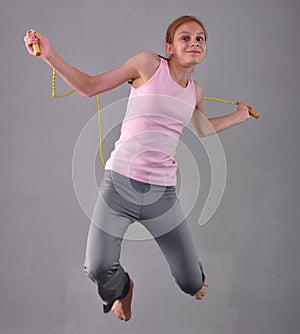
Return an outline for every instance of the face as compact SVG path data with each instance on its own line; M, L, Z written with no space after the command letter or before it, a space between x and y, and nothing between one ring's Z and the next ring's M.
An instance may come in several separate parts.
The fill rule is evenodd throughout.
M205 34L204 30L198 23L194 21L190 21L179 26L175 32L174 39L172 44L166 43L166 50L170 57L176 60L181 63L193 65L199 64L204 58L206 53L206 47Z

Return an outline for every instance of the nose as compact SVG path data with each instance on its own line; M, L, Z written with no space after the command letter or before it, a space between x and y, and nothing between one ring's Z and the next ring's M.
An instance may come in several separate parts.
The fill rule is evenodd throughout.
M200 45L200 44L198 40L197 39L193 39L191 43L191 47L196 47L194 46L199 47Z

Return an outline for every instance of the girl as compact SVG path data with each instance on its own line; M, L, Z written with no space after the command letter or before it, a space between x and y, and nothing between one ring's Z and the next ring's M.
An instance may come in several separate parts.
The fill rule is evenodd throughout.
M99 294L105 303L104 312L112 310L119 319L127 321L131 318L131 304L133 293L133 281L120 264L119 260L122 239L129 225L138 220L150 231L165 256L176 282L183 291L198 300L202 299L206 293L208 285L202 266L198 259L188 227L176 194L176 175L177 165L174 158L177 143L184 127L190 120L200 138L244 122L250 118L247 105L239 102L236 111L228 115L212 118L205 122L206 116L203 103L203 91L201 85L190 78L193 68L203 60L206 54L206 45L207 33L203 25L197 18L190 16L181 16L171 23L167 30L165 48L169 58L164 58L149 51L142 52L128 59L119 67L105 73L93 76L84 73L73 67L58 56L45 36L27 31L24 41L30 54L34 54L32 45L38 42L41 50L41 58L58 72L63 79L82 96L89 97L114 88L129 80L132 84L131 92L120 136L106 166L88 234L85 267L86 274L97 284Z

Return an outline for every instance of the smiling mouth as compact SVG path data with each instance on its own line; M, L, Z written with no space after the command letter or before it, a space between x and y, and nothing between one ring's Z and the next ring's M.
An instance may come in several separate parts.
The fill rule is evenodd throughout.
M194 50L190 50L192 51L188 51L186 52L191 53L200 54L200 51Z

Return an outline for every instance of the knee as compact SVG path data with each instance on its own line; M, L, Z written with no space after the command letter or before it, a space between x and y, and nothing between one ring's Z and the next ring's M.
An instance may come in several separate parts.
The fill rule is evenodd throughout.
M204 280L203 282L199 276L198 279L186 280L181 282L177 282L177 283L179 287L183 292L192 296L193 296L198 292L200 291L204 283Z
M114 265L103 262L86 262L84 265L84 270L87 275L92 281L96 282L100 282L104 280L105 280L105 278L109 276L109 274L113 272Z
M181 279L176 281L181 290L186 293L192 296L193 296L201 290L206 279L206 277L204 273L203 268L201 263L199 263L200 270L180 278Z

